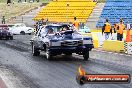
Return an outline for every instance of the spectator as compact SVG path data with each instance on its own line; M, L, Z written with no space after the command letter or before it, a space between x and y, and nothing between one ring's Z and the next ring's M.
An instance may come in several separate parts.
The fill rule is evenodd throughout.
M114 33L116 33L118 25L115 23L114 26Z
M39 2L39 0L35 0L38 2Z
M76 19L78 18L74 17L74 20L73 25L77 28L75 29L79 30L79 23Z
M41 21L42 21L42 25L46 25L46 23L45 19L42 18Z
M130 31L131 27L129 22L128 21L127 26L126 30L127 28L126 37L126 42L131 42L131 32Z
M2 24L5 24L5 16L3 16L2 19Z
M48 23L48 17L46 20L46 26Z
M11 0L7 0L7 4L11 3Z
M39 31L40 27L40 24L38 20L36 23L36 31Z
M123 20L121 19L120 18L120 22L117 28L117 40L122 41L123 37L123 30L125 30L125 25L123 24Z
M104 25L102 29L102 36L104 32L105 36L105 40L107 40L109 37L110 32L112 36L112 30L111 25L108 21L108 19L106 19L106 23Z
M38 22L36 22L34 26L35 28L35 32L39 31L38 30Z
M18 0L18 3L23 2L20 0Z

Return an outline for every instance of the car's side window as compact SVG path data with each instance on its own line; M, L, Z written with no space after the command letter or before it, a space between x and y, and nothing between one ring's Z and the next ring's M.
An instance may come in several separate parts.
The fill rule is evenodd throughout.
M16 27L21 27L18 25L16 25Z

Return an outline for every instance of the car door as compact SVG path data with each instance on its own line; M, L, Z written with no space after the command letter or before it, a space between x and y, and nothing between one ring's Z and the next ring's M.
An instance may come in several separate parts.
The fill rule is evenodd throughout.
M14 25L12 28L12 33L15 34L20 34L21 30L21 26L19 25Z

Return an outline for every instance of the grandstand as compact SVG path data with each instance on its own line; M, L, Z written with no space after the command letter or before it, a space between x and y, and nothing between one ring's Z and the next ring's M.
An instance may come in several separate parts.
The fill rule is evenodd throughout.
M73 18L76 16L80 23L81 22L86 22L86 20L89 16L94 8L96 4L96 2L94 2L91 0L54 0L51 2L38 13L34 18L34 20L39 20L43 18L44 19L48 19L48 21L53 22L73 22Z
M122 18L123 19L125 24L128 23L132 24L132 0L106 0L106 3L101 14L100 19L97 24L96 27L102 27L104 22L105 22L106 17L108 20L109 18L110 23L112 24L119 23L119 20Z

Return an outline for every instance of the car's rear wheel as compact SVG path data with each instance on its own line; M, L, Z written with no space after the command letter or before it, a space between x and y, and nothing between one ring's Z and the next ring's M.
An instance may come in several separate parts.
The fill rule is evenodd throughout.
M46 51L46 58L47 60L51 60L52 58L52 56L51 51L47 50Z
M83 53L83 57L86 62L89 58L89 50L85 50Z
M6 37L6 40L9 40L9 37Z
M40 55L40 51L36 48L35 47L32 43L32 55L35 56L39 56Z
M20 32L21 35L25 35L25 32L23 31Z

